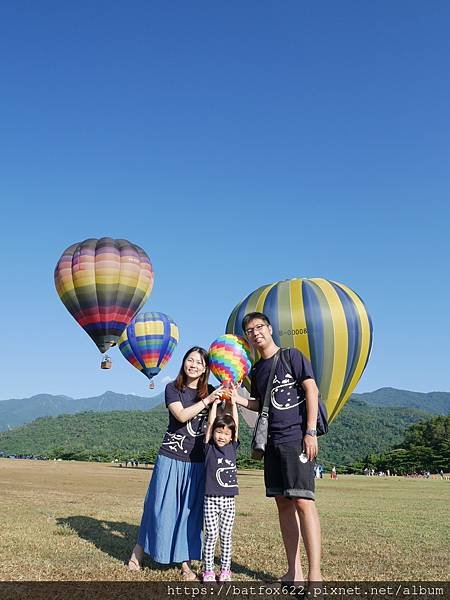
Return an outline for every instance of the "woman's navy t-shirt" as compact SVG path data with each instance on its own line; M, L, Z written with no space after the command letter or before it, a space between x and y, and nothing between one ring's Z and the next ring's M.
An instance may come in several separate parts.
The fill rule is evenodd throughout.
M239 441L233 441L221 447L215 445L212 436L208 443L204 444L205 458L205 469L206 473L205 484L205 495L232 496L239 494L237 479L236 460L236 452L239 445Z
M169 424L160 448L159 454L178 460L189 462L204 462L204 436L206 431L208 418L208 411L205 407L200 413L187 422L183 423L178 421L169 410ZM174 402L181 402L183 408L187 408L199 402L200 400L197 389L185 387L183 391L178 390L175 386L175 382L171 382L166 386L165 393L165 403L167 407ZM209 393L213 392L213 387L209 386Z

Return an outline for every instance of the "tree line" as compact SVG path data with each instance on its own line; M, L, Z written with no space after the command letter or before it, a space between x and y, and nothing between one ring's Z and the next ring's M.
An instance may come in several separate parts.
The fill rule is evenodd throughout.
M431 473L450 472L450 415L445 416L438 416L415 424L408 428L402 442L396 445L389 451L376 454L369 454L364 461L355 464L354 467L358 469L366 467L380 471L401 475L427 472Z
M341 472L360 472L368 465L377 470L389 470L402 473L424 468L432 470L449 470L443 458L448 450L448 443L440 442L442 431L448 433L448 416L425 420L430 415L414 409L395 408L383 409L369 406L357 400L349 402L345 409L331 425L329 434L320 439L319 461L327 468L336 465ZM7 454L37 455L68 460L99 461L116 461L136 460L140 463L154 463L168 422L167 410L163 405L148 411L140 411L100 413L92 412L41 418L14 430L0 433L0 452ZM250 459L251 430L242 419L240 430L241 445L238 454L238 467L243 468L258 468L263 465ZM447 419L447 430L440 422ZM435 425L424 425L437 421Z

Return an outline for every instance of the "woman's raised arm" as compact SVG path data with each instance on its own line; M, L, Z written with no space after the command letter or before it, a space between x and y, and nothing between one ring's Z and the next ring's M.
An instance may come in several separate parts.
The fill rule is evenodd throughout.
M220 398L221 387L219 387L205 398L200 400L190 407L184 408L180 401L169 403L168 408L171 413L179 422L184 423L190 420L200 413L204 409L209 407L216 399Z

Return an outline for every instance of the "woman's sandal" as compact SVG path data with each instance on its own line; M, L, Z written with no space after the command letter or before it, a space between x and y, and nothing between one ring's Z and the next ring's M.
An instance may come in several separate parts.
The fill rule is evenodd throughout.
M128 563L128 567L129 571L135 572L141 570L141 566L140 562L137 558L134 553L133 553Z
M199 580L196 574L190 569L182 569L181 571L182 577L184 581L199 581Z

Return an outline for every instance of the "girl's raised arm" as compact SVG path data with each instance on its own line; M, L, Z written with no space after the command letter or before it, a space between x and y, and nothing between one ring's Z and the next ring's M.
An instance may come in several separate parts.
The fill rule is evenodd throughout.
M205 443L208 443L211 437L212 426L216 418L217 414L217 406L221 401L220 397L216 399L215 399L212 404L209 412L207 429L205 435Z
M235 397L234 398L232 394L231 398L232 412L232 416L235 422L236 427L235 434L235 439L237 442L238 438L239 424L239 419L237 405Z

